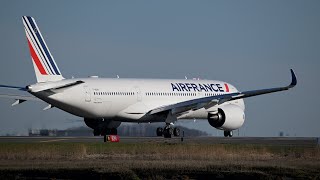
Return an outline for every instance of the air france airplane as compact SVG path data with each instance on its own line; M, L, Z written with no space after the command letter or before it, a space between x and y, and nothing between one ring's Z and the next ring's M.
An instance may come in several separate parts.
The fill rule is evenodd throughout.
M109 78L101 78L94 76L88 78L66 79L63 77L34 19L28 16L23 16L22 18L33 65L36 75L37 83L22 87L4 85L0 85L3 88L11 88L29 92L32 96L7 95L1 95L1 97L13 98L17 100L11 105L16 105L28 100L43 101L49 104L44 110L55 107L72 114L83 118L86 125L92 129L95 136L110 134L117 135L117 128L123 122L147 123L152 122L165 122L164 127L159 127L155 133L159 136L163 136L169 138L180 135L180 130L177 128L173 128L173 124L180 119L207 119L209 124L216 129L223 130L226 137L232 137L232 131L241 127L245 120L245 107L243 99L249 97L270 93L287 90L294 87L297 83L296 76L291 68L291 84L287 86L275 88L240 92L232 85L223 81L209 80L165 79L131 79Z

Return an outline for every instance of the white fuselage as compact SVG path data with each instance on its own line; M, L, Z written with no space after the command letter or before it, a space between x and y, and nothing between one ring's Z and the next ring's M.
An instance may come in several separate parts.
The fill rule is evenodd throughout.
M165 79L122 79L100 78L85 78L83 79L71 79L54 82L44 83L39 83L31 86L30 93L45 101L53 106L80 117L96 119L101 118L124 122L150 122L165 121L160 117L144 116L152 109L167 105L208 96L213 96L231 93L238 92L236 88L230 84L221 81L205 80ZM244 103L242 99L230 101L220 105L211 107L215 109L208 109L202 108L195 111L190 111L179 116L178 119L194 119L192 118L206 119L209 111L214 111L220 106L227 104L233 104L238 106L244 110ZM78 80L82 81L85 83L68 88L46 91L41 91L41 89L47 89Z

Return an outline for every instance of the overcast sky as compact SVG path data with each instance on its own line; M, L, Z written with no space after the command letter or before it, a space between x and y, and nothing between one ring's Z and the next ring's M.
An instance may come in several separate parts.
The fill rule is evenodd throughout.
M277 93L245 99L246 107L246 122L240 130L240 135L251 136L278 136L280 130L291 136L320 136L320 121L319 117L320 99L320 86L318 81L320 64L320 1L296 1L292 0L284 1L130 1L21 1L9 0L0 2L0 84L24 86L35 82L35 76L23 27L21 16L26 15L34 17L62 73L66 78L75 77L86 77L90 75L97 75L101 77L114 77L118 75L122 78L173 78L196 77L226 81L234 85L241 91L282 86L290 83L290 67L295 70L298 80L298 85L290 91ZM0 99L0 134L13 133L26 134L28 128L65 128L84 125L79 118L57 109L43 110L45 103L27 102L11 108L12 100ZM222 133L211 127L206 120L186 123L187 127L193 127L204 130L214 135L222 135ZM21 92L0 89L0 93L21 94Z

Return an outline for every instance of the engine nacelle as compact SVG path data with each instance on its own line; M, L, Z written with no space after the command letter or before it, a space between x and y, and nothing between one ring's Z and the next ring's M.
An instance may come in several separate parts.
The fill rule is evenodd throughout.
M231 131L239 128L243 125L245 119L245 115L243 109L236 105L229 104L231 105L227 105L220 107L222 108L218 108L218 112L212 113L209 112L208 115L208 121L210 125L218 129L227 130Z

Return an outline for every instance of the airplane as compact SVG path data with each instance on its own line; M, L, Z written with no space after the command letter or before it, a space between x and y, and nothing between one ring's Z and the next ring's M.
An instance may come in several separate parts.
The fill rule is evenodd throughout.
M94 136L117 135L117 128L123 122L144 123L161 122L165 123L164 127L158 127L155 133L158 136L163 136L168 139L174 136L180 136L180 129L173 126L176 121L182 119L207 119L209 124L214 128L224 131L224 137L233 137L232 131L241 127L245 120L245 105L243 99L254 96L288 90L296 86L297 80L294 71L290 68L291 76L291 83L287 86L265 89L246 91L238 91L234 86L229 83L215 80L183 79L152 79L100 78L96 76L92 76L87 78L74 78L68 79L64 78L51 53L48 48L46 43L34 18L29 16L23 16L22 18L37 82L24 87L5 85L0 85L1 88L9 88L28 92L33 96L27 96L4 94L0 95L0 97L16 99L12 106L20 104L26 101L43 101L49 104L44 110L55 107L76 116L83 118L86 125L93 129Z

